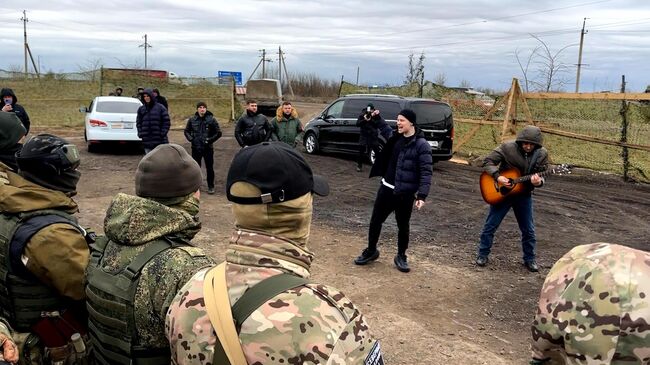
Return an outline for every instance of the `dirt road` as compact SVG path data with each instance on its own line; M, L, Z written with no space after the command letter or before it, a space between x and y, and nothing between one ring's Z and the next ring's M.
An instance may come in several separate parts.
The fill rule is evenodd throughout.
M317 258L312 270L314 280L338 287L350 297L367 316L373 332L381 339L387 364L525 364L528 358L529 328L543 279L554 261L575 245L600 241L615 242L647 250L650 231L650 186L625 184L617 177L582 171L549 179L546 186L536 192L534 200L538 243L538 261L542 269L539 274L528 273L522 265L519 232L513 216L509 215L497 234L489 266L480 270L473 263L478 238L487 209L479 194L477 183L480 169L446 161L435 165L431 192L424 209L414 213L411 222L411 247L408 253L413 272L406 274L398 272L391 261L396 251L396 226L391 216L385 225L381 240L381 258L375 263L364 268L353 265L352 260L365 246L368 222L379 181L367 178L367 171L356 173L353 158L343 156L307 156L307 160L317 173L327 176L331 186L331 196L315 198L314 219L309 246ZM80 131L56 131L78 144L82 152L81 179L76 199L79 203L81 223L101 230L105 210L113 196L119 192L134 194L134 172L141 155L131 153L87 154ZM232 128L227 128L224 137L215 145L216 195L202 195L201 212L203 227L195 241L220 260L233 227L233 219L223 190L227 167L238 147L232 136ZM180 131L172 131L170 140L189 148ZM319 106L308 112L314 114Z

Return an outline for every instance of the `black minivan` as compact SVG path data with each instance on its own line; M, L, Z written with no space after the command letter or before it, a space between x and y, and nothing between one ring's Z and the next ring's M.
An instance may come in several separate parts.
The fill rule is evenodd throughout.
M409 98L392 95L372 94L351 94L337 99L325 108L323 112L308 123L305 127L305 132L303 141L306 152L312 154L320 152L332 152L357 153L360 129L356 124L357 119L371 102L391 127L396 130L396 121L399 111L406 108L411 109L417 114L417 126L424 132L425 136L431 147L434 161L447 160L452 157L454 132L452 110L448 104L431 99ZM370 155L369 159L374 162L374 156Z

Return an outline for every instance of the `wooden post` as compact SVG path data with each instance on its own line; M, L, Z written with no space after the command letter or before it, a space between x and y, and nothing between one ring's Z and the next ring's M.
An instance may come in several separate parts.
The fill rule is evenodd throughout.
M622 118L621 135L620 141L623 143L627 143L628 122L627 117L628 104L627 104L626 100L622 100L622 106L621 104L620 114ZM623 165L623 178L626 183L629 179L628 173L629 171L629 152L627 147L623 145L622 149L621 154ZM622 75L622 80L621 93L625 93L626 82L625 79L625 75Z
M236 91L236 82L234 76L231 76L232 83L231 102L231 116L230 121L234 123L235 117L235 111Z
M343 85L344 79L344 75L342 75L341 78L340 84L338 92L338 97L342 96L341 95L341 93Z
M516 102L517 98L516 96L518 85L518 81L514 77L510 89L507 95L506 108L506 112L502 126L501 137L502 142L513 136L512 135L514 130L513 121L515 117L516 111Z

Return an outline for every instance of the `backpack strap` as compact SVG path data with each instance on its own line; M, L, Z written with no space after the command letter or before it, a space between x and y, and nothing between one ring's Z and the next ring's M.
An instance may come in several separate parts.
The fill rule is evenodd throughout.
M241 328L241 324L257 309L266 302L281 293L299 286L307 284L308 280L304 278L284 273L267 278L246 291L238 301L231 308L227 288L225 273L226 262L206 272L204 284L204 298L209 317L217 334L217 341L213 360L213 364L240 365L247 364L241 345L238 334Z
M217 342L214 355L213 364L236 365L248 365L246 361L233 320L227 288L225 272L226 263L224 262L219 265L209 270L206 274L204 281L204 297L206 308L208 315L217 335Z

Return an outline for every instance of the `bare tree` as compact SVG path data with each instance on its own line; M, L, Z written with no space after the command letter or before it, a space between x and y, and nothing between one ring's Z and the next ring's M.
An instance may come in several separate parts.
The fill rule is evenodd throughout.
M536 48L531 51L526 60L525 65L523 65L520 56L520 52L518 48L515 51L515 55L518 64L522 72L524 80L524 84L525 92L529 92L529 87L531 83L529 79L529 71L530 65L534 57L537 53L540 47L541 46L537 46Z
M471 83L467 80L463 79L460 83L459 87L464 88L471 88Z
M537 74L534 80L529 80L530 84L542 91L558 91L571 81L570 76L567 75L572 67L563 62L561 57L563 52L568 48L578 44L573 44L562 47L557 51L553 52L548 45L537 36L530 34L536 40L541 44L535 49L532 63L537 67L536 72Z
M435 84L442 86L445 86L447 80L446 75L442 72L438 72L440 73L437 73L434 79Z
M101 58L88 58L83 65L77 64L79 72L87 74L90 76L90 81L94 82L98 74L97 71L102 67L104 63Z
M423 51L417 59L414 58L414 54L412 53L409 55L409 59L407 73L405 80L405 84L411 84L415 82L419 84L422 80L424 72L424 64L425 56Z

